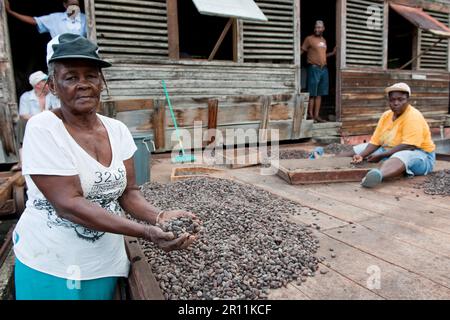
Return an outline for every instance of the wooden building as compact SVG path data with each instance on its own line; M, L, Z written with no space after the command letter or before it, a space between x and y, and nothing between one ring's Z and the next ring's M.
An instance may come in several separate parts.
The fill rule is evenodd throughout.
M449 42L446 38L417 59L412 59L436 41L437 37L404 17L406 8L415 7L426 12L425 27L436 29L436 19L449 26L450 0L254 0L267 18L268 22L259 22L216 16L201 15L190 0L85 0L82 7L88 18L88 36L99 44L102 56L114 65L105 71L110 93L105 93L102 112L123 120L133 130L153 130L158 150L169 150L174 143L171 139L173 124L166 106L161 81L166 81L179 126L192 130L195 121L202 121L203 128L276 128L280 130L280 140L286 140L311 137L311 122L304 119L307 96L304 87L303 61L300 52L301 41L312 32L314 20L325 20L329 52L336 45L339 49L336 57L329 60L330 80L330 94L324 101L323 112L342 126L342 135L365 135L371 133L380 115L387 107L383 89L394 82L403 81L409 83L413 89L412 103L420 109L433 125L439 125L440 119L449 113ZM17 30L9 30L3 18L0 28L0 64L1 78L0 107L3 111L1 117L11 117L15 112L17 97L12 80L12 69L17 70L22 65L7 57L17 54L7 46L13 41ZM319 130L334 130L335 124L328 124ZM414 62L399 70L409 59ZM35 66L45 67L41 59ZM218 39L222 40L221 45L216 49ZM11 6L19 1L10 0ZM5 19L4 7L1 13ZM40 1L33 0L34 6Z

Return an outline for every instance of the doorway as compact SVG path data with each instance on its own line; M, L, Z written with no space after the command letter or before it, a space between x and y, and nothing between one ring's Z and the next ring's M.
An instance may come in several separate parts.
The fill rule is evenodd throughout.
M49 33L40 34L35 26L23 22L8 14L8 27L10 40L12 61L16 88L17 102L23 93L32 89L29 83L28 78L31 73L40 70L47 73L46 54L46 47L51 38ZM12 10L18 13L32 17L45 15L56 12L61 12L65 11L62 0L58 1L38 0L9 0L10 5ZM81 12L84 12L84 2L80 1Z
M307 36L313 34L315 22L318 20L322 20L325 25L325 30L323 36L327 42L327 52L331 52L337 43L336 38L337 23L336 18L336 12L337 8L336 1L322 0L318 0L312 1L302 0L300 7L300 16L301 44ZM332 121L336 121L336 79L337 75L336 68L336 55L327 59L327 63L329 75L329 95L322 97L322 102L320 112L320 117L327 120ZM301 92L307 92L307 83L306 66L307 68L306 54L303 54L301 58Z

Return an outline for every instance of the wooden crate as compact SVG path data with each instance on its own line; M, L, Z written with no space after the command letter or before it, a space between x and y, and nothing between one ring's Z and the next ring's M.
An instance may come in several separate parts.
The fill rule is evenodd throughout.
M257 148L238 148L240 149L226 150L223 151L223 162L226 167L232 169L236 169L240 168L253 166L261 164L262 158L263 155L259 152Z
M351 159L350 157L327 157L313 160L306 159L296 160L280 160L278 164L274 164L278 169L278 175L289 183L294 185L299 184L326 183L339 182L360 181L370 169L378 167L380 165L365 162L358 165L353 165L350 163Z
M23 210L25 205L24 198L24 190L25 180L22 175L21 171L17 172L8 171L6 172L0 172L0 216L13 214L16 213L21 214Z
M192 178L197 177L207 177L221 172L224 170L214 168L199 166L190 166L186 167L176 167L172 169L171 177L171 181L176 181L184 179Z

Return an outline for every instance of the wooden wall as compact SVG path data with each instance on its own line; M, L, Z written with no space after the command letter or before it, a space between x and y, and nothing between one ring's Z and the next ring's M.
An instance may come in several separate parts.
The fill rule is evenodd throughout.
M344 135L364 135L372 133L376 125L379 118L383 112L389 109L384 92L384 88L397 82L405 82L410 85L412 92L410 103L421 111L431 126L439 126L438 119L449 113L449 90L450 78L448 73L440 72L384 71L350 70L342 71L341 82L342 89L341 94L341 112L342 130ZM427 76L425 80L412 80L412 74L418 74Z
M207 129L218 129L225 136L226 129L241 129L245 131L249 129L279 129L279 140L285 140L311 137L311 120L304 120L306 110L308 102L308 95L275 94L273 95L265 95L217 96L212 98L204 97L177 97L171 98L171 102L178 127L187 130L194 138L194 131L204 134ZM127 124L132 132L153 132L157 151L169 151L177 142L172 138L175 128L166 100L162 99L141 99L104 101L102 107L102 113L116 118ZM200 148L203 145L195 145L191 143L191 147ZM185 147L189 148L189 143L185 143ZM194 126L201 130L194 130Z
M111 96L115 99L124 99L150 97L155 98L164 97L161 80L166 80L169 94L174 97L201 97L229 95L263 95L268 94L295 93L296 70L294 65L259 64L245 63L222 62L168 61L156 61L152 63L132 64L110 59L115 67L104 69Z

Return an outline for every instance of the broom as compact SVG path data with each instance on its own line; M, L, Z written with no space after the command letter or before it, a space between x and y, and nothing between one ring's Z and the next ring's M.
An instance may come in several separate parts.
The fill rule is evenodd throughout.
M182 142L180 137L178 128L176 120L170 100L165 81L163 79L162 82L163 88L169 108L174 125L176 134L180 145L180 154L174 158L172 158L172 162L174 163L195 162L195 156L190 154L186 155L184 150Z

